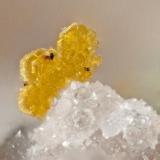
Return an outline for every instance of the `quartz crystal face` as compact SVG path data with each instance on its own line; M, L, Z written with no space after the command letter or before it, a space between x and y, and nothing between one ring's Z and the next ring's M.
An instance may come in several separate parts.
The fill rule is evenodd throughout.
M74 23L63 30L60 34L57 43L57 48L55 49L51 48L47 49L38 49L31 52L25 55L22 59L20 63L20 70L21 76L24 82L24 87L20 89L19 98L19 106L21 111L31 115L39 118L43 118L49 109L54 98L58 96L60 91L70 83L70 81L75 80L83 82L89 80L95 71L98 65L100 64L101 60L100 56L96 55L96 50L98 46L98 42L96 37L96 33L87 27L81 24Z

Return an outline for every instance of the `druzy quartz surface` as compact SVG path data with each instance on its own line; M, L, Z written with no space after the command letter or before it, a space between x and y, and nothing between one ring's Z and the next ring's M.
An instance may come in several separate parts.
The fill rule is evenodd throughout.
M160 118L153 109L142 100L132 99L124 99L108 86L104 86L100 82L92 83L86 83L72 82L72 84L64 91L56 102L56 106L50 111L43 124L32 132L31 139L36 142L27 151L28 160L33 160L37 159L42 160L94 160L160 160Z
M65 89L61 92L59 97L54 102L54 107L51 108L41 125L37 127L26 135L22 132L18 131L14 138L8 141L0 150L0 157L3 160L160 160L160 116L147 104L143 100L131 99L125 99L120 96L112 89L108 85L103 85L99 82L89 83L72 82L67 89ZM1 153L2 149L4 152Z
M24 87L20 89L19 100L19 106L22 111L33 116L40 118L44 117L46 113L51 106L53 99L59 95L59 92L69 84L71 80L75 80L83 82L89 79L95 71L101 60L100 56L96 55L96 50L98 46L98 42L96 37L96 33L87 27L81 24L73 23L68 27L63 30L60 34L58 39L56 49L51 48L47 49L40 49L34 50L23 57L20 63L20 70L21 76L24 82Z

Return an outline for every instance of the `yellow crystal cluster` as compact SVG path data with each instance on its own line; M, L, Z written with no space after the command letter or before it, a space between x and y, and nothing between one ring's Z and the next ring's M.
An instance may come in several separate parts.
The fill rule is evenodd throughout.
M73 23L68 27L63 30L60 34L58 39L56 49L51 48L47 49L39 49L32 51L24 56L20 62L20 73L22 78L24 82L24 87L20 89L19 98L19 106L21 111L23 112L39 118L43 118L49 109L55 97L57 97L60 91L69 84L71 80L82 81L80 82L86 81L90 78L101 61L101 57L96 54L96 50L98 46L98 42L96 38L96 33L84 25L75 23Z

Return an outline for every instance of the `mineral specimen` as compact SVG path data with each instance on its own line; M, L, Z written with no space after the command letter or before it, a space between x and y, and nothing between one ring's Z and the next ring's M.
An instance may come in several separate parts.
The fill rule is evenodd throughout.
M7 160L160 160L160 116L149 106L143 100L131 99L124 99L108 86L104 86L100 82L92 83L87 82L82 83L90 78L100 62L100 58L95 52L98 44L95 33L83 25L74 23L62 32L59 37L56 50L52 48L48 49L40 49L33 51L25 56L21 62L21 75L24 81L24 87L20 90L19 103L20 109L24 112L37 117L42 118L47 113L42 124L26 135L22 135L22 132L16 134L15 138L13 138L4 145L6 149L0 156ZM47 112L51 105L55 105L51 109ZM63 88L68 86L68 89Z
M59 92L70 83L71 80L75 80L83 82L89 79L95 71L101 60L100 56L96 55L96 48L98 47L98 43L95 32L85 26L81 24L74 23L62 31L59 36L57 43L57 48L56 50L52 48L48 49L38 49L31 52L24 56L20 63L20 71L22 78L24 82L24 87L20 89L19 100L19 106L22 111L33 116L40 118L44 117L44 116L50 107L53 101L54 97L58 96Z

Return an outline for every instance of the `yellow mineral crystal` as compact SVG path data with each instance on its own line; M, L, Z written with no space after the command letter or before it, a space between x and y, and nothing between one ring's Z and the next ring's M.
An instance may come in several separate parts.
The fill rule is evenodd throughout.
M55 97L57 97L60 91L69 84L71 80L82 81L80 82L86 81L90 78L101 61L101 57L96 54L96 49L98 46L98 42L96 38L96 33L87 27L81 24L73 23L69 27L64 29L60 34L57 43L56 49L51 48L47 49L39 49L32 51L24 56L20 62L20 73L22 78L24 82L24 87L20 89L19 98L19 106L21 111L23 112L39 118L43 118L49 109Z

